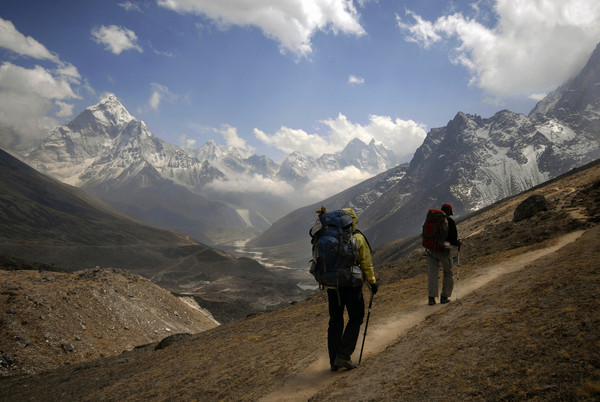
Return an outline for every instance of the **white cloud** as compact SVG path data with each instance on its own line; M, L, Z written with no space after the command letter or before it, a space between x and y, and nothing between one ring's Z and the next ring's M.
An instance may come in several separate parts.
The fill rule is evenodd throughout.
M80 84L81 76L76 67L71 64L61 61L57 54L50 51L42 44L30 36L26 36L19 32L11 21L0 18L0 47L5 48L21 56L30 57L39 60L46 60L55 63L57 66L55 72L46 74L60 77L61 80L66 80L70 83L76 84ZM39 71L42 67L36 66L38 78L40 76Z
M166 57L170 58L174 57L174 54L172 52L166 51L162 51L155 49L153 49L153 52L157 55Z
M301 57L309 55L312 51L311 38L318 31L349 34L359 36L364 35L365 31L359 23L359 15L352 1L346 0L274 0L252 1L226 0L157 0L159 5L181 13L191 13L204 16L223 30L232 25L258 27L266 36L279 42L281 51L289 51Z
M58 75L65 78L71 83L80 84L81 76L78 71L76 67L70 64L62 63L59 66L56 71Z
M136 4L131 1L127 0L127 1L118 4L119 6L123 8L127 11L135 11L140 12L142 11L140 7Z
M221 129L214 131L221 135L222 135L226 142L227 149L232 147L240 150L253 152L251 151L255 150L247 144L245 140L238 135L236 128L228 125L224 125Z
M210 183L206 186L216 191L223 192L258 193L266 193L271 194L285 198L293 198L292 194L295 194L295 189L290 184L272 179L266 178L260 175L248 175L242 174L240 175L232 175L226 180L217 180Z
M373 139L382 143L400 157L413 153L422 143L426 135L426 127L411 120L392 119L388 116L371 115L369 124L364 126L350 121L341 113L334 119L328 119L321 122L329 129L326 138L318 134L309 134L302 130L283 127L274 134L269 135L260 130L255 128L254 132L257 139L266 144L278 148L287 154L297 151L313 157L318 157L325 153L334 153L342 150L352 139L357 138L368 144Z
M164 99L171 101L175 100L178 97L169 91L168 87L157 83L151 83L152 92L148 101L148 102L145 106L137 108L137 113L142 114L146 113L150 111L159 112L159 108L162 101Z
M151 96L149 102L149 107L154 110L157 111L159 106L162 95L161 94L159 91L154 91Z
M56 121L46 117L47 113L51 110L53 106L51 100L31 94L24 93L14 94L0 90L0 147L7 148L16 148L20 145L27 145L33 140L39 137L39 133L44 130L52 128L56 125Z
M399 15L396 16L398 25L402 30L409 31L405 38L407 41L422 44L426 49L432 44L441 40L442 38L436 31L433 23L424 20L418 15L409 10L405 13L410 16L415 20L415 24L404 23Z
M184 134L179 137L179 143L181 147L191 149L196 147L196 145L197 141L194 139L186 138L188 137Z
M570 78L582 68L600 39L600 3L596 0L496 0L494 8L496 15L496 26L488 27L478 20L480 10L474 7L475 17L467 17L459 13L440 17L434 22L427 21L410 11L406 13L415 20L412 25L398 19L399 28L404 31L406 40L418 43L426 48L445 39L456 38L460 43L451 53L451 60L456 64L466 67L471 75L471 83L483 89L495 98L500 98L544 92L554 89Z
M352 75L350 75L348 79L348 83L352 85L357 85L364 84L365 81L364 78L359 77Z
M301 205L305 205L319 201L334 195L368 179L373 176L353 166L349 166L341 170L322 172L316 171L311 174L311 182L306 185L296 194L297 202Z
M99 44L104 45L105 50L107 50L117 55L126 50L136 50L142 54L143 50L137 43L138 38L135 33L131 30L113 25L107 27L103 25L102 26L93 28L91 32L93 39Z
M283 198L294 207L300 207L332 196L354 185L369 179L372 175L361 171L352 165L341 170L325 172L317 169L309 173L310 182L302 186L293 186L288 183L255 174L251 175L245 174L229 174L227 179L216 180L206 186L214 191L222 192L259 193L270 194Z
M58 106L59 110L56 114L57 117L68 117L72 115L74 106L73 104L69 104L61 101L55 101L57 107Z
M58 99L77 98L78 96L73 91L70 85L65 78L55 77L49 72L40 66L36 66L32 69L27 69L5 61L0 67L0 87L4 92L15 93L25 93L37 95L46 99Z
M72 113L74 106L65 101L80 98L73 86L81 86L81 77L76 67L61 60L58 56L32 37L26 36L18 31L12 22L0 18L0 47L8 49L20 56L29 57L45 62L51 62L55 64L55 68L51 69L37 65L32 68L27 68L5 61L0 67L0 145L9 148L15 148L19 146L26 146L33 140L37 139L47 130L55 127L58 123L57 118L69 117ZM85 82L81 88L93 91Z
M297 151L310 156L320 155L330 148L330 144L320 136L316 134L309 134L300 129L292 129L285 127L281 127L275 134L269 135L256 128L254 129L254 133L257 139L266 144L281 150L287 154Z
M28 69L6 62L0 66L0 133L0 145L10 148L25 146L37 138L46 131L58 125L58 121L48 115L54 107L54 100L59 110L55 116L60 117L68 116L72 111L72 105L67 104L64 100L78 98L65 78L54 77L51 73L39 66Z
M59 63L59 59L58 56L49 51L46 47L30 36L26 36L19 32L11 21L0 18L0 47L8 49L20 55L32 57L36 59L44 59Z
M546 97L547 95L547 93L533 93L529 95L529 99L535 100L536 101L540 101Z
M365 126L350 122L341 112L336 119L330 119L322 122L330 128L330 140L332 144L338 150L343 149L350 140L357 138L368 144L373 139L382 143L400 157L413 153L422 143L426 135L426 127L411 120L392 119L388 116L371 115L369 118L369 124Z
M327 135L311 134L303 130L281 127L276 133L269 135L257 128L254 129L254 134L259 141L276 148L287 154L298 151L315 159L326 153L334 153L343 149L352 139L357 138L368 144L372 140L380 142L401 157L411 154L421 145L426 135L425 127L412 121L406 121L385 116L371 115L367 125L353 123L340 113L336 118L324 120L320 123L327 128ZM249 191L271 193L284 198L293 205L297 207L324 199L363 181L371 177L372 173L363 172L352 165L341 170L323 172L319 168L307 173L310 182L302 186L293 187L286 184L259 176L253 177L244 175L211 185L214 190L221 191ZM221 132L224 137L237 140L237 132L234 128L227 126ZM227 145L234 145L229 139Z

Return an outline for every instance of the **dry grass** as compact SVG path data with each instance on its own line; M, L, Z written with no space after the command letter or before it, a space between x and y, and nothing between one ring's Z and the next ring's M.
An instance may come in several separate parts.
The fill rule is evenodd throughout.
M599 287L600 229L597 225L600 200L600 168L593 168L582 174L553 183L551 188L535 190L551 197L551 210L521 225L511 223L513 207L490 209L477 224L466 221L459 225L459 232L468 238L461 255L461 282L477 277L491 264L502 264L511 257L550 246L561 235L580 228L588 231L578 240L508 275L502 276L456 301L442 307L436 306L432 313L405 332L401 332L383 351L367 356L356 371L331 373L326 369L315 374L327 377L327 386L315 389L311 400L506 400L529 399L552 400L596 400L600 398L600 327L597 296ZM327 305L322 293L317 293L310 299L209 330L160 350L154 350L152 345L116 356L76 364L38 375L0 378L0 400L256 400L278 389L285 389L287 379L301 377L315 361L326 356ZM376 327L426 302L425 264L418 252L401 261L375 268L382 286L375 298L370 324ZM483 222L496 222L483 230Z
M597 295L600 284L600 275L597 271L600 254L600 226L588 232L578 241L545 258L539 260L517 272L494 282L458 303L453 303L410 331L393 346L335 385L333 390L319 394L314 400L336 400L342 396L352 395L349 400L517 400L525 399L562 400L595 399L600 397L598 386L600 379L600 316L598 312L600 305Z

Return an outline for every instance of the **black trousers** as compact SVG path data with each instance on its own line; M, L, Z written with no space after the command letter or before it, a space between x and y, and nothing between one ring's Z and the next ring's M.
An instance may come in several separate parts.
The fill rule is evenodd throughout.
M360 328L364 317L364 300L362 291L362 287L354 287L350 288L340 288L338 297L338 289L327 289L329 306L328 348L330 363L333 366L336 356L348 360L349 360L356 346L360 332ZM348 314L348 323L344 329L344 310L346 307Z

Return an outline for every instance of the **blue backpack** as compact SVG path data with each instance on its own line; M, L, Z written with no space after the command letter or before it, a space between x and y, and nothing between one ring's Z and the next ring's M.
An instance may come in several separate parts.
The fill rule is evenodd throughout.
M318 283L323 287L349 287L362 286L362 273L359 268L354 266L357 254L356 240L353 235L352 216L346 211L340 210L320 214L318 220L310 231L313 254L313 258L310 270Z

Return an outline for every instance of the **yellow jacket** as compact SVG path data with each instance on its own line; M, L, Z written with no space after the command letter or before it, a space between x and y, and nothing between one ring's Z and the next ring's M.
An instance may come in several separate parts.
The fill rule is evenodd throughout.
M357 215L353 209L349 208L343 209L348 212L352 216L353 220L353 226L354 236L356 240L357 248L357 252L356 263L364 274L368 283L372 284L376 283L372 261L370 249L366 239L360 232L356 232L356 228L358 221Z

